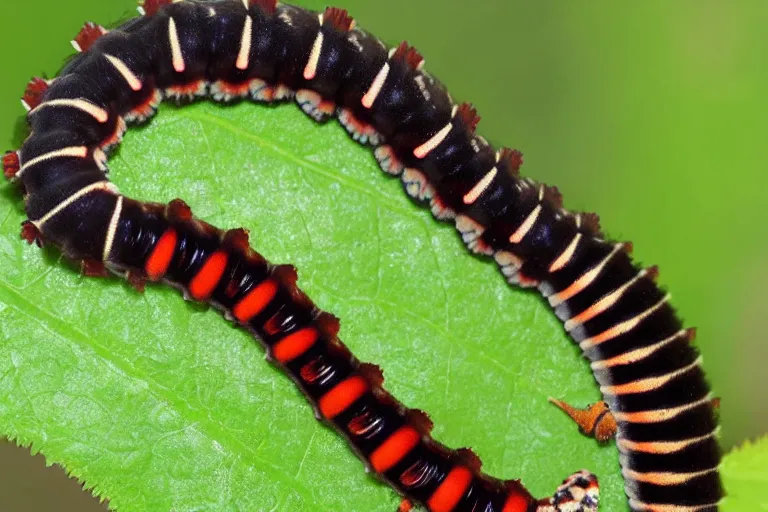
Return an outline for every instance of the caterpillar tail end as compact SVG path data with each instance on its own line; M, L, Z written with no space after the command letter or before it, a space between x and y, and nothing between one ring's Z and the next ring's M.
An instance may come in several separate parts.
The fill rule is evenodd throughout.
M563 482L558 488L552 497L540 503L535 512L597 512L599 507L599 487L597 477L586 470L582 470L572 475Z

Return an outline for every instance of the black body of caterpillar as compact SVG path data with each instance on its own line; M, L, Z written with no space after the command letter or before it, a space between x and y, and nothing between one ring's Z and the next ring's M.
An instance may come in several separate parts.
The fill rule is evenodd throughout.
M53 82L33 81L25 94L32 134L19 152L5 155L5 175L19 179L27 192L25 237L55 243L73 258L102 262L110 270L129 271L133 279L165 277L199 300L213 300L235 316L239 299L269 276L270 267L254 268L242 247L235 251L218 231L185 215L162 215L154 205L142 205L121 196L106 180L104 151L119 140L126 121L141 121L151 116L161 96L188 100L207 93L219 100L247 97L264 102L294 97L305 112L320 122L335 114L356 140L375 146L375 155L385 172L401 176L409 195L430 203L435 218L454 221L466 244L474 252L493 256L510 283L539 288L588 359L618 426L617 438L630 506L635 511L678 512L715 512L723 494L718 472L720 453L716 438L717 425L709 391L696 352L690 345L694 330L683 329L664 293L654 284L655 269L639 270L628 255L630 245L601 240L596 216L564 211L557 190L518 176L522 155L509 149L495 150L474 131L479 119L470 105L455 105L441 84L422 70L423 58L405 43L390 51L376 37L356 28L344 10L327 9L322 15L270 0L208 2L148 0L145 14L108 33L88 24L74 42L84 53L71 61ZM442 507L429 501L461 456L442 447L434 452L441 469L433 474L427 465L411 465L430 485L411 487L401 485L405 468L399 465L383 475L402 493L436 510L474 510L480 499L491 507L478 509L522 512L536 507L523 490L511 490L526 498L515 505L503 505L499 482L479 476L472 463L460 463L473 474L459 501ZM247 325L273 350L276 338L313 324L308 308L271 321L260 314ZM539 510L592 510L594 484L577 476L575 484L588 486L590 493L561 491L565 504ZM177 233L166 272L153 272L150 261L173 230ZM340 379L361 373L355 359L341 357L328 365ZM350 435L348 426L332 420L366 459L376 445ZM372 417L405 422L404 416L373 400ZM291 362L285 366L313 401L323 394L307 385ZM336 342L319 334L322 357L333 357ZM380 386L366 376L366 398L375 399ZM287 298L295 289L291 283L280 292ZM270 304L279 310L285 298ZM266 326L279 323L272 335Z

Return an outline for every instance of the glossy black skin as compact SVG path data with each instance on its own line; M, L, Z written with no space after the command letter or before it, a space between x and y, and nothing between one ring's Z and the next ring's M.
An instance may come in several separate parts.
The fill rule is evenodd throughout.
M152 16L136 18L99 39L92 49L72 59L42 99L82 97L110 112L109 122L100 125L84 113L71 114L73 109L44 109L29 118L33 131L20 153L24 162L62 146L85 145L95 151L116 127L117 119L150 98L156 89L189 84L198 80L238 82L256 77L297 90L310 88L375 128L405 166L422 170L441 202L456 214L469 217L485 228L480 239L492 252L509 251L525 261L520 273L550 293L563 290L609 254L613 246L599 238L599 231L588 223L577 224L575 215L562 209L549 196L540 202L539 186L518 177L511 161L496 161L496 151L452 113L453 104L441 83L399 57L389 58L390 74L371 109L363 107L360 100L388 57L388 49L376 38L358 29L346 33L318 20L318 14L282 3L272 15L253 5L247 12L239 0L216 3L184 2L166 6ZM46 223L41 236L61 247L71 258L100 259L108 222L116 200L112 193L100 192L87 195ZM70 194L106 177L92 159L63 158L25 170L21 181L27 193L27 211L31 219L39 218ZM108 265L128 269L141 269L148 252L169 221L127 200ZM668 421L646 424L619 422L619 436L634 441L670 441L706 435L717 426L713 407L707 402ZM605 398L613 412L646 411L690 403L710 393L700 369L693 370L650 393ZM626 488L631 497L647 503L670 503L693 506L717 502L724 494L716 470L682 485L665 486L629 481ZM696 471L714 467L720 462L720 452L714 437L674 454L625 453L621 465L641 472ZM681 329L681 321L666 303L629 332L584 353L594 362L663 340ZM693 362L698 355L682 336L645 361L595 372L598 382L616 384L662 375ZM557 309L558 317L574 316L636 275L639 269L622 250L612 258L595 282ZM615 306L584 325L578 342L648 309L664 295L650 278L642 278ZM253 18L253 37L248 70L235 70L234 62L246 13ZM175 19L186 68L181 74L173 70L167 27L170 16ZM315 78L307 81L302 73L319 29L326 35ZM498 169L498 176L473 205L465 205L462 198L494 164ZM139 91L130 90L122 76L103 57L104 52L119 57L143 83ZM418 160L412 152L449 122L453 125L448 137L424 158ZM565 268L550 274L549 267L579 231L585 238ZM508 239L538 203L543 207L535 225L519 244ZM478 485L474 496L498 511L499 484ZM434 458L436 484L454 455L419 453L413 456ZM194 271L194 264L183 271L176 260L169 279L184 287ZM372 405L393 429L404 416L379 403ZM338 367L338 378L355 369L356 363L345 362L328 353L316 353ZM200 243L203 254L214 249L219 241L216 234L204 242L193 229L188 243ZM420 489L399 489L420 501L433 489L428 485ZM376 441L350 439L364 456ZM217 291L213 299L227 309L232 302ZM385 477L397 486L399 467ZM304 389L312 400L323 391L309 387ZM215 5L217 17L208 16L209 5ZM280 18L287 14L294 21L289 25ZM245 283L257 280L243 275L238 278ZM468 501L456 510L472 510ZM261 337L259 325L249 325ZM264 335L267 346L273 338Z
M320 338L306 353L282 366L317 410L317 401L337 384L353 375L362 375L368 380L371 366L360 363L321 321L322 313L296 286L290 269L269 264L263 257L232 242L230 235L200 221L172 219L163 205L151 205L126 198L116 239L121 241L112 251L113 264L121 270L140 272L163 233L172 227L178 235L177 249L163 278L185 290L210 255L217 251L225 251L229 257L224 274L208 300L221 309L229 311L254 288L269 278L280 283L276 295L262 311L242 325L260 340L268 350L285 337L308 326L314 326L322 333ZM347 438L359 455L366 460L394 431L407 424L416 426L412 418L415 412L408 409L385 391L375 380L370 379L371 389L342 413L328 422ZM425 503L453 466L464 463L461 452L449 449L426 436L400 463L381 476L402 494L415 502ZM477 472L471 486L455 511L501 511L511 486L530 498L532 511L537 503L515 482L503 482ZM375 427L361 436L350 429L350 421L366 413ZM400 479L401 475L412 466L427 468L417 485L406 485ZM302 368L314 366L323 377L315 380L303 378Z

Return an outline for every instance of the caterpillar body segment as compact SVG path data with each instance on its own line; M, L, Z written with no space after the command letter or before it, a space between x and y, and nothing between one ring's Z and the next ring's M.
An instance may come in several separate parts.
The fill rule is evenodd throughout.
M596 215L564 211L558 190L518 176L523 157L511 149L496 150L475 131L479 118L472 106L455 104L443 85L425 71L424 58L406 42L391 49L357 26L344 10L328 8L322 14L268 0L183 1L147 0L142 15L110 31L88 24L75 40L80 51L54 80L33 79L23 97L33 132L19 151L8 152L3 159L4 175L20 183L26 194L27 221L23 233L26 240L56 244L71 258L102 262L108 269L126 272L137 287L143 279L167 279L184 288L192 298L218 303L242 324L263 320L259 307L283 303L271 296L269 264L239 276L230 298L219 296L223 281L234 282L232 263L248 261L242 242L235 251L228 236L193 218L179 203L163 209L124 198L106 179L106 153L120 141L126 123L149 120L162 98L184 103L205 95L222 102L243 99L265 102L294 99L310 117L322 122L335 115L355 140L373 147L383 170L402 179L407 193L428 203L437 218L454 222L470 250L493 257L510 283L539 289L589 360L615 423L627 493L632 510L680 510L715 511L723 494L717 470L720 458L711 396L688 333L654 280L656 271L640 269L629 256L631 246L602 239ZM398 491L433 510L472 510L478 472L451 463L454 452L445 451L440 482L435 481L428 497L398 485L394 467L380 472ZM526 494L500 505L501 487L490 485L489 510L529 512L534 509L572 511L597 508L596 481L589 475L574 476L549 502L534 503ZM293 362L325 341L306 316L290 324L304 327L273 344L264 327L250 326L265 342L273 357L294 374ZM346 436L349 432L335 421L353 406L375 387L349 362L342 388L323 402L307 390L319 411ZM195 259L180 264L175 248L180 236L195 246ZM391 461L395 452L383 450L373 460ZM406 430L396 438L408 445L414 436ZM380 444L360 451L371 457ZM131 232L127 218L143 229Z

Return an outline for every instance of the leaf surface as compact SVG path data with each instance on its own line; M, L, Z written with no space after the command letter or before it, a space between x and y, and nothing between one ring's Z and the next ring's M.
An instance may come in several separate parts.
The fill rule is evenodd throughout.
M768 480L768 437L764 437L756 442L747 442L732 451L725 457L721 470L728 495L723 504L723 512L768 511L768 500L765 491Z
M129 196L160 202L182 197L199 217L224 228L247 227L254 247L275 263L294 263L299 270L300 286L323 308L342 318L341 337L360 358L383 367L386 387L407 405L428 411L435 423L434 436L451 447L472 446L484 461L487 473L504 478L520 478L538 496L549 495L565 476L586 467L600 476L603 511L627 511L615 446L603 447L581 436L567 417L546 402L549 395L583 405L599 398L587 365L539 295L510 289L492 263L469 255L451 225L437 223L428 212L407 199L398 181L381 173L369 151L352 142L336 122L317 126L294 106L269 107L247 104L227 107L204 102L182 108L164 105L159 116L146 127L130 130L111 164L111 179ZM394 511L399 500L389 488L370 477L342 438L315 420L310 407L288 378L263 360L264 351L248 334L231 326L214 309L186 302L170 287L152 286L141 296L119 280L84 279L53 250L26 246L18 239L23 206L17 192L6 184L0 210L0 432L60 463L118 510L339 510Z

